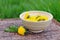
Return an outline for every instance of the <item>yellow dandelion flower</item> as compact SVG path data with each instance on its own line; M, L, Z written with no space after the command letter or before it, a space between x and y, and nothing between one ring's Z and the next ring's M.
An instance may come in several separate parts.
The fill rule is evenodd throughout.
M24 19L27 19L29 17L29 13L28 12L24 15Z
M46 16L41 16L40 19L43 19L48 20L48 17Z
M34 22L38 22L36 20L36 16L30 16L29 20L30 18L30 21Z
M36 19L38 21L48 20L48 17L46 16L41 16Z
M18 29L18 34L24 35L26 31L26 29L22 26L21 25Z

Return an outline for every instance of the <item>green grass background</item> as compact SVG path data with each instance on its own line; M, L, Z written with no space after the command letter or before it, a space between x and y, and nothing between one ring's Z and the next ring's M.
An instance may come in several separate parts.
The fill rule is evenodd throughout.
M38 10L50 12L52 15L53 13L54 18L59 21L60 21L60 0L0 0L0 18L18 18L20 16L18 15L25 11L34 10Z

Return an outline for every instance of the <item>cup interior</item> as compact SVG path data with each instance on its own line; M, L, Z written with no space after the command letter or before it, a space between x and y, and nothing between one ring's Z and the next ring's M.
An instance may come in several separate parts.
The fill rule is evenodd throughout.
M47 21L51 20L53 18L52 14L44 11L26 11L30 14L28 15L41 15L42 16L43 15L48 17L48 20ZM24 20L24 16L26 13L27 12L22 12L24 13L20 14L20 19ZM25 19L25 21L26 21L26 20Z

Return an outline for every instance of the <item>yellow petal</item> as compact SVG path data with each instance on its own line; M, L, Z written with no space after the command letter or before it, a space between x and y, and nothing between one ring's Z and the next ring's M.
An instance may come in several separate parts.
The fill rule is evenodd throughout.
M24 19L28 19L27 18L29 15L29 13L27 13L24 15Z
M43 21L43 19L48 20L48 17L46 16L41 16L36 19L38 22L38 20Z
M36 16L30 16L30 21L35 22L36 22Z
M41 20L42 19L48 20L48 17L46 16L41 16Z

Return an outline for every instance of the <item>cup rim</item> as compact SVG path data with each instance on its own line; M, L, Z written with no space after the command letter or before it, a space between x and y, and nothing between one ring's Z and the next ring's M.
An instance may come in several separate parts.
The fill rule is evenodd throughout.
M19 16L20 19L27 22L31 22L32 21L28 21L21 18L22 15L27 12L43 12L48 13L51 17L49 20L45 21L33 22L34 23L45 22L49 21L53 19L53 15L51 13L44 11L24 11L26 12L22 12Z

